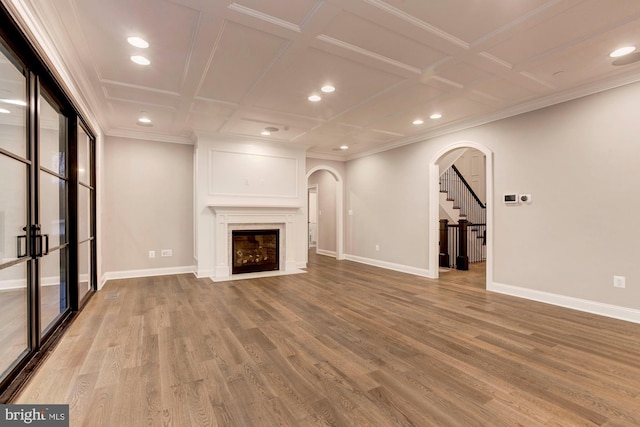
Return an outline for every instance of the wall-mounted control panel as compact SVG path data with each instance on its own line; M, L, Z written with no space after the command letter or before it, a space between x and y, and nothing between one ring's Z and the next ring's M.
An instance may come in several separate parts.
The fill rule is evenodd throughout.
M503 199L504 203L507 204L517 204L519 203L518 199L518 195L515 193L507 193L509 194L504 194Z
M522 203L525 204L530 204L532 200L531 194L527 193L507 193L503 195L503 202L507 205L518 205Z

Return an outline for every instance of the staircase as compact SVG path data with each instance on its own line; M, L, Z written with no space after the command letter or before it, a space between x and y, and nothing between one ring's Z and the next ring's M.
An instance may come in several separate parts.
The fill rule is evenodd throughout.
M465 270L468 269L468 263L479 262L486 260L486 207L480 200L456 167L452 165L440 176L440 211L441 225L440 238L441 242L440 249L440 266Z

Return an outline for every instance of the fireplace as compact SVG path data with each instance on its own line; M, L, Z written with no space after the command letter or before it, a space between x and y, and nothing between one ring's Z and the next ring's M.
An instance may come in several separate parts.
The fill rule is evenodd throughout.
M237 274L268 271L279 270L279 229L260 229L256 230L232 230L232 274Z

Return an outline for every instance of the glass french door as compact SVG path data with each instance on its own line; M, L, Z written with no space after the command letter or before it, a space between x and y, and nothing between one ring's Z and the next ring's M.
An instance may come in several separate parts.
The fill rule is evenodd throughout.
M29 301L31 294L29 289L31 272L35 269L33 259L29 255L32 249L29 226L31 214L30 192L32 172L34 166L33 155L27 136L28 113L27 108L27 82L26 71L12 61L11 56L0 46L1 51L0 58L0 342L0 374L2 379L30 351L30 330Z
M54 99L38 82L38 78L23 67L4 46L0 44L0 381L4 380L29 355L39 348L41 343L68 311L69 267L68 215L69 197L67 119Z

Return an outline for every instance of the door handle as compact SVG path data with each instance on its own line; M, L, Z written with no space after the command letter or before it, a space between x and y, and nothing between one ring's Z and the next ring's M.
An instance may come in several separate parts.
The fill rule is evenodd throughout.
M42 257L48 254L49 252L49 235L47 234L41 235L43 234L37 234L35 237L37 251L36 253L36 257Z
M49 253L49 235L47 234L45 234L41 236L45 237L44 238L45 245L44 246L44 253L41 255L48 255Z
M26 235L17 236L17 248L16 255L17 253L17 258L23 258L27 256L27 235L25 234Z

